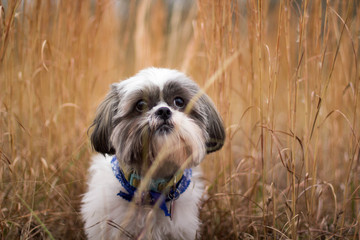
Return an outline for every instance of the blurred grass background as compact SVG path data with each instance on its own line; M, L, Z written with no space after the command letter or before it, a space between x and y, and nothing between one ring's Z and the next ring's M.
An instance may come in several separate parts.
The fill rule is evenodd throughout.
M85 184L90 157L93 153L89 143L87 132L98 105L108 91L110 83L128 78L144 67L153 66L175 68L185 72L203 87L215 102L226 124L227 140L223 150L207 157L202 164L209 198L201 205L201 239L302 239L359 238L359 176L359 143L360 139L359 100L360 2L356 1L295 0L291 1L219 0L212 1L196 0L100 0L96 1L22 0L2 1L0 8L0 239L84 239L79 212L80 197L86 188Z

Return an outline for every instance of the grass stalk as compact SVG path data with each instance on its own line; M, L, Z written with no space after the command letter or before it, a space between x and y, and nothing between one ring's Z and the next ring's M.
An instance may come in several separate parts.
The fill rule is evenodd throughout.
M19 199L30 212L31 213L31 217L33 216L40 225L42 228L47 234L49 238L50 239L54 240L55 239L49 230L46 226L37 215L33 210L25 201L25 200L18 195L17 196Z
M145 2L104 0L92 1L16 1L0 1L0 155L0 239L11 239L38 233L50 238L83 239L82 223L77 213L80 206L80 196L86 189L85 181L92 151L86 133L94 116L96 108L108 90L109 84L132 76L141 68L151 66L176 68L184 71L200 85L202 90L187 107L186 112L190 111L194 103L204 92L213 99L226 125L227 140L222 151L208 156L202 164L207 192L200 210L202 224L200 239L279 238L303 239L312 238L358 238L360 232L353 223L359 220L359 170L356 166L359 161L359 104L360 82L358 57L360 40L358 36L360 8L358 1L263 1L259 0L239 1L228 0L224 1L186 0L177 2L157 0ZM105 224L125 230L121 224L111 220ZM38 212L48 214L43 218Z

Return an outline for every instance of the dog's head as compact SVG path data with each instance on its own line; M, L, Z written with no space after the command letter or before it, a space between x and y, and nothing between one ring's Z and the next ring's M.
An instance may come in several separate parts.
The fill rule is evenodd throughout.
M224 145L225 133L221 118L209 97L200 91L198 85L182 73L175 70L154 68L149 68L141 71L136 75L126 80L113 84L106 98L99 107L93 124L94 128L91 137L92 144L96 151L105 154L115 154L121 163L142 173L146 172L149 166L158 158L162 160L156 175L169 176L175 173L178 168L187 161L189 167L198 165L207 153L219 150Z

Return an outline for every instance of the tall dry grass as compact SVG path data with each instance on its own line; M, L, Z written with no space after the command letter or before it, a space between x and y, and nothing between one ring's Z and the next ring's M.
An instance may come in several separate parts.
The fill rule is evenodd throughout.
M150 65L175 68L186 72L205 88L216 104L226 124L227 140L223 150L208 157L203 164L208 197L201 206L202 239L238 239L267 238L272 239L359 238L359 173L359 143L360 139L359 96L360 5L358 1L228 1L145 1L24 1L0 1L0 148L1 154L0 177L0 239L33 238L84 239L79 213L80 196L85 190L86 173L92 151L88 140L87 131L97 106L107 91L110 83L130 76L140 69Z

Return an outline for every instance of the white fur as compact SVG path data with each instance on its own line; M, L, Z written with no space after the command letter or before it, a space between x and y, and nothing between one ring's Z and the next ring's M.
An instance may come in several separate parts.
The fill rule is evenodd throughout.
M149 206L141 206L135 205L123 199L116 194L121 190L125 191L113 173L110 162L113 156L104 156L99 154L93 157L93 161L89 171L90 173L90 178L88 182L88 190L83 197L83 204L81 210L82 216L85 223L85 229L88 239L129 239L122 231L110 225L120 226L123 228L135 238L148 239L195 239L200 223L198 217L198 205L203 192L203 184L200 179L201 174L199 168L193 168L193 176L189 187L175 202L175 208L172 220L164 214L162 210L158 208L153 209ZM150 221L146 220L151 213L153 217Z

